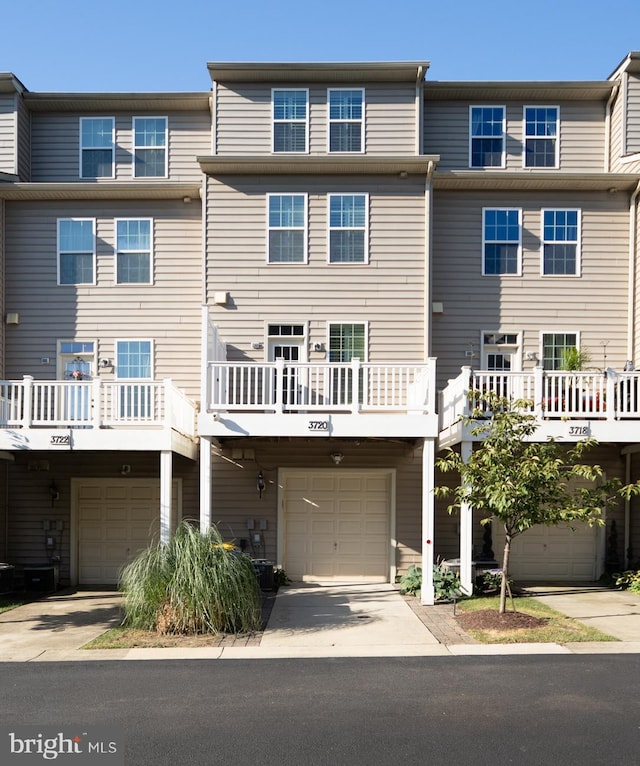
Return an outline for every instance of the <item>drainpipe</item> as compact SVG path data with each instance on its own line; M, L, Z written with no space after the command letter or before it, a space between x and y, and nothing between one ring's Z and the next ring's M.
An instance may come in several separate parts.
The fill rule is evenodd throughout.
M620 87L619 81L614 84L614 86L606 105L605 114L605 144L604 167L604 172L610 172L611 158L610 160L611 144L611 113L613 103L619 91Z
M423 296L424 308L424 326L423 357L426 362L431 354L431 290L432 258L432 204L433 190L432 181L436 163L431 159L428 164L425 180L425 223L424 292Z
M635 344L635 330L636 268L637 206L637 199L640 192L640 180L630 198L629 211L629 255L628 278L629 287L628 295L627 356L627 360L634 360Z
M625 499L624 506L624 563L625 561L624 569L629 569L630 526L630 499ZM631 484L631 465L632 455L628 452L625 456L626 460L625 469L625 484Z

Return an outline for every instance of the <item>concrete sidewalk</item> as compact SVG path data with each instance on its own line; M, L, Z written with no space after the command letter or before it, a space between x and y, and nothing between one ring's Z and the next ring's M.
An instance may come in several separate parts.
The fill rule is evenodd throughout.
M640 653L640 596L596 587L538 588L527 590L557 610L596 627L621 641L565 644L521 644L485 645L474 642L455 624L452 605L423 606L415 599L404 597L391 585L319 585L297 584L279 589L265 632L243 646L233 640L201 648L145 648L102 650L82 650L84 645L121 621L121 596L114 592L92 592L60 593L24 605L0 615L0 662L126 659L248 659L273 658L428 656L519 654Z

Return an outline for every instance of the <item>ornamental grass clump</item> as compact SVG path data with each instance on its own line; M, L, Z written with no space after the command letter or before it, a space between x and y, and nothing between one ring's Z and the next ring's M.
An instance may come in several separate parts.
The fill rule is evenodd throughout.
M223 541L217 529L213 525L206 533L202 533L187 522L183 522L166 545L157 544L144 551L122 571L119 588L124 592L124 626L146 630L155 630L163 634L242 633L257 631L261 625L260 589L251 559Z

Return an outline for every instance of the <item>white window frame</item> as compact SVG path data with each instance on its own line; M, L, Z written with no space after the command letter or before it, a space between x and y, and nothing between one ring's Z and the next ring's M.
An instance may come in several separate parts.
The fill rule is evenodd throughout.
M364 358L360 359L360 362L364 363L368 361L369 339L369 322L360 318L343 318L341 319L336 319L328 320L326 326L326 340L325 347L328 362L331 349L330 348L330 331L332 326L339 325L362 325L364 328Z
M304 192L274 192L266 194L266 247L265 260L267 264L274 266L296 266L308 264L308 194ZM282 230L299 231L303 231L303 259L299 261L272 261L270 258L270 231L277 231ZM272 227L270 224L270 211L271 199L277 197L288 197L302 197L304 202L304 222L302 227Z
M133 177L142 179L159 178L168 178L168 117L160 115L149 115L147 116L134 116L132 119L132 135L133 153L132 157ZM164 144L162 147L141 145L136 145L136 122L139 120L160 120L164 121ZM164 149L164 170L162 175L156 175L138 176L136 172L136 155L138 150L156 150L160 148Z
M369 194L365 192L333 192L327 194L327 263L332 265L339 266L368 265L370 260L369 245ZM365 222L363 227L332 227L330 218L331 214L331 199L335 197L347 197L345 196L358 197L364 197L364 218ZM331 261L331 235L333 231L362 231L364 236L364 249L362 261Z
M501 207L482 207L482 261L481 270L482 276L503 278L506 277L520 277L522 274L522 239L523 217L521 208ZM516 272L486 273L486 257L485 246L488 244L516 244L510 240L487 240L485 236L486 228L485 221L487 211L510 212L518 212L518 228L519 232L517 246L517 267Z
M121 286L130 286L149 285L153 284L154 264L154 219L146 217L122 217L114 219L114 254L115 258L114 271L114 283ZM145 282L128 282L120 281L119 274L119 255L129 253L133 254L147 252L140 250L120 250L118 247L118 223L127 221L146 221L149 225L149 281Z
M542 208L540 216L540 240L541 244L540 255L540 275L546 278L575 278L581 276L581 239L582 217L580 208L563 208L556 207L552 208ZM576 259L575 272L566 274L546 273L544 263L544 249L546 244L575 244L576 250ZM577 213L577 237L575 241L569 240L554 240L546 241L545 234L544 216L545 212L573 212Z
M571 329L546 329L540 331L539 364L544 368L545 357L544 356L544 337L548 335L574 335L576 339L576 343L575 346L579 351L581 347L581 334L579 330Z
M97 284L96 238L97 234L96 223L96 219L87 217L72 217L65 217L57 218L56 225L56 240L57 262L57 285L62 287L79 286L89 286ZM61 282L61 256L63 255L61 248L60 225L62 221L68 221L79 222L88 221L92 223L92 249L90 253L92 256L92 272L93 278L91 282ZM76 251L64 251L70 253Z
M560 146L560 107L556 105L543 105L530 104L523 106L522 119L523 142L522 163L523 168L538 170L551 170L559 168ZM544 136L527 136L527 122L526 115L528 109L542 109L555 110L556 114L556 133L554 137L555 145L555 157L553 166L540 166L527 164L527 141L548 140L552 137Z
M115 176L115 117L101 116L79 117L79 158L80 178L84 179L109 178L113 179ZM110 147L98 146L85 146L83 143L83 123L96 120L111 120L111 143ZM103 176L84 175L83 151L87 150L105 150L110 148L111 154L111 174Z
M115 339L114 344L114 365L115 379L119 381L153 381L155 373L154 370L154 358L155 354L154 347L154 340L147 337L124 337ZM150 347L150 377L137 377L135 378L121 377L118 363L119 347L120 343L149 343Z
M332 154L350 154L352 155L365 153L365 129L366 99L365 88L359 87L343 87L339 88L327 88L327 153ZM361 111L361 117L359 120L353 119L332 119L330 114L331 100L331 94L335 92L350 92L357 91L362 94ZM331 150L331 128L332 124L343 124L360 123L360 150L353 151L337 150Z
M474 169L504 169L506 166L506 106L497 104L474 104L469 106L469 134L468 138L469 142L468 149L468 160L469 168ZM482 139L483 138L491 139L498 138L497 136L473 136L473 109L502 109L502 121L501 144L502 144L500 165L473 165L473 142L474 138Z
M309 95L309 88L289 88L279 87L271 89L271 115L272 119L271 140L271 152L274 154L309 154L309 142L310 138L309 129L309 116L310 112ZM296 119L277 119L275 115L275 96L276 92L304 92L306 97L306 107L304 120ZM304 150L298 151L291 151L277 150L275 143L275 128L276 124L301 124L303 122L305 126L305 146Z

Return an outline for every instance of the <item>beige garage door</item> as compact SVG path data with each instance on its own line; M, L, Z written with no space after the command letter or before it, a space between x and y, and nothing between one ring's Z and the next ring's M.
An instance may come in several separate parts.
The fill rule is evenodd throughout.
M535 526L515 538L511 545L510 574L514 580L527 581L595 581L599 575L598 569L597 544L598 539L597 528L585 524L575 523L573 532L569 526L548 527L543 525ZM504 540L500 538L500 534L497 530L494 534L494 545L497 560L501 563Z
M391 477L389 473L371 472L326 471L322 472L283 472L283 502L284 547L282 560L287 573L293 580L347 582L388 582L390 573L389 564L390 537Z
M117 584L121 568L152 542L157 542L159 538L159 525L160 489L158 480L145 479L84 480L77 484L75 496L78 534L77 538L78 582L83 585ZM178 509L178 484L174 481L173 494L173 508Z

